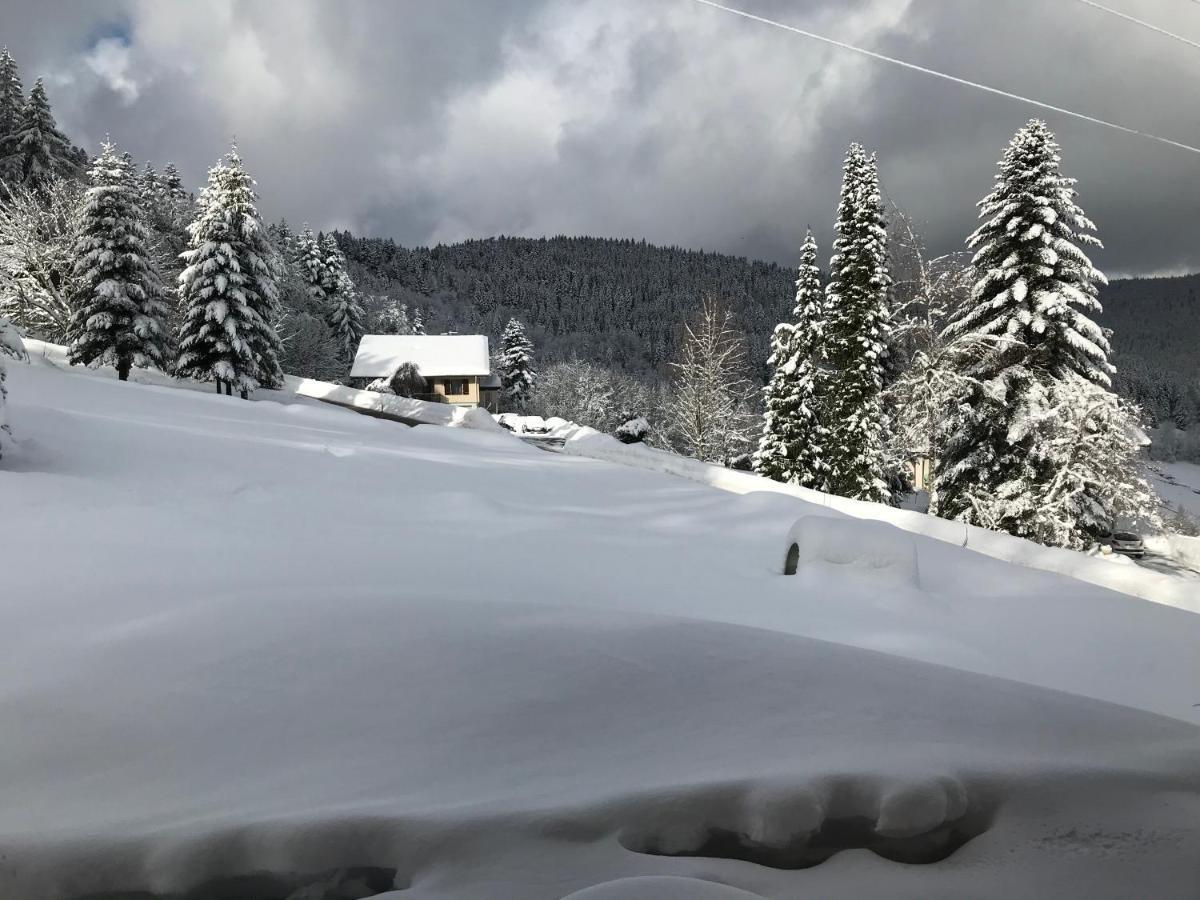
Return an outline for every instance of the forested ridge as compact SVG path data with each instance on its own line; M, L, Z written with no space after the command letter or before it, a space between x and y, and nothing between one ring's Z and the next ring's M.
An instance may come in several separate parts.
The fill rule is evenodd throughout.
M574 358L612 366L636 375L664 375L680 339L682 323L695 315L703 297L713 297L729 307L748 339L750 359L757 371L765 366L771 330L787 313L795 296L795 272L778 264L711 252L657 246L635 240L561 236L541 239L500 237L432 247L404 248L389 239L356 237L344 231L336 234L356 282L367 295L389 296L427 310L429 331L477 331L497 338L511 316L526 321L541 359L548 362ZM1101 325L1112 330L1118 389L1140 402L1153 422L1173 420L1183 428L1200 421L1200 274L1179 277L1118 279L1101 289Z

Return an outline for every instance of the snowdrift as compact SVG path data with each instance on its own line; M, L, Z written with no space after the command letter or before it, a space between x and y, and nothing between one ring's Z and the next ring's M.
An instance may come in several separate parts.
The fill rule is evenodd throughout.
M887 581L903 583L915 588L919 585L917 548L911 536L892 525L875 522L857 522L825 516L803 516L790 529L785 540L784 573L791 574L814 565L825 564L848 567L856 574L874 577Z
M1006 561L1063 575L1192 612L1200 612L1200 582L1192 581L1067 550L1046 547L1020 538L908 510L896 509L880 504L858 501L777 482L746 472L732 470L636 444L627 445L592 429L570 426L550 433L565 437L564 452L674 475L736 493L769 492L791 496L857 518L887 522L909 532L924 535Z
M723 493L657 473L531 448L513 438L465 428L410 428L309 402L259 402L115 381L45 365L9 366L16 449L0 463L0 546L8 563L0 596L0 846L0 897L22 900L126 900L342 900L373 895L393 900L560 900L565 897L1082 898L1194 898L1200 891L1199 617L912 534L920 580L864 577L858 563L816 564L794 579L780 574L781 543L798 517L834 520L845 541L880 553L879 528L791 496Z

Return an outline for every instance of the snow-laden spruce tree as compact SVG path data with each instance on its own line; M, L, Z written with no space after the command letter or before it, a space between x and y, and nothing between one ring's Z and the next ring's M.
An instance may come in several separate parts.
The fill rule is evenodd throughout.
M327 296L325 286L329 281L326 259L320 243L306 222L302 231L295 241L295 257L296 265L307 286L310 297L317 309L323 310Z
M889 285L887 236L876 162L859 144L852 144L846 158L826 300L825 358L828 374L821 396L821 411L828 434L825 457L830 469L829 485L831 492L858 499L887 502L890 494L885 479L881 396L890 325L887 302Z
M824 458L824 446L827 436L820 420L818 401L818 384L825 326L825 298L817 262L818 248L810 230L802 247L792 322L777 325L773 335L769 363L773 371L764 392L763 432L753 458L754 468L760 474L778 481L821 490L827 488L828 468Z
M976 252L972 262L977 278L968 308L951 324L951 333L1005 334L1020 339L1029 350L1028 365L1056 377L1072 371L1099 385L1109 386L1114 369L1108 362L1109 344L1101 328L1088 317L1099 312L1098 285L1108 283L1079 245L1102 246L1091 232L1096 228L1076 203L1075 180L1061 176L1059 148L1046 124L1033 119L1014 136L1003 157L996 187L979 205L984 224L969 237L968 246Z
M411 333L414 335L426 335L426 330L423 315L420 309L416 307L413 311L411 323Z
M66 136L58 129L52 114L42 80L38 79L27 100L21 114L17 129L8 142L8 150L4 166L12 181L39 188L56 177L71 176L77 172L77 159Z
M344 367L349 367L357 352L359 344L365 332L364 321L364 312L355 286L349 275L343 270L340 274L337 289L327 297L326 319L334 340L337 351Z
M509 320L501 338L497 363L497 367L502 386L502 403L506 411L523 411L527 406L536 385L537 377L533 361L533 345L520 321L514 318Z
M14 139L18 130L25 102L25 96L17 65L7 48L0 48L0 181L10 184L16 184L15 153Z
M1108 362L1109 340L1088 314L1099 312L1098 285L1106 282L1079 245L1100 246L1093 225L1076 203L1075 181L1060 174L1060 154L1054 137L1043 122L1033 119L1014 136L1002 158L995 189L979 203L983 224L969 239L975 283L969 299L946 329L951 338L989 339L994 343L983 352L960 357L966 388L953 402L940 457L936 462L931 512L1050 542L1075 531L1079 522L1068 520L1049 530L1043 522L1048 508L1069 516L1112 503L1102 492L1090 489L1090 499L1073 507L1043 503L1047 486L1060 482L1062 457L1049 447L1066 439L1052 438L1039 405L1081 395L1073 379L1081 379L1107 392L1114 369ZM1113 430L1102 437L1088 431L1092 444L1132 441L1127 423L1115 414L1095 417L1094 426ZM1068 430L1074 426L1060 416L1056 422Z
M341 289L347 269L346 258L332 233L320 236L319 246L323 266L321 270L321 286L325 293L326 297L332 297Z
M178 202L187 201L188 193L184 187L181 175L173 162L166 162L161 180L162 186L170 199Z
M105 143L89 174L89 186L82 206L79 235L74 248L74 271L77 293L69 330L69 357L71 364L107 364L115 367L119 380L127 380L132 366L165 369L169 358L170 340L167 325L169 313L166 292L149 250L149 234L134 172L112 143Z
M178 376L215 381L219 392L224 386L229 394L235 387L244 397L258 386L275 387L283 381L279 363L280 344L274 323L277 316L277 257L255 205L254 183L244 168L235 148L210 170L207 184L200 196L198 218L189 226L190 246L183 256L186 267L180 277L180 298L185 310L179 337L179 356L176 367Z

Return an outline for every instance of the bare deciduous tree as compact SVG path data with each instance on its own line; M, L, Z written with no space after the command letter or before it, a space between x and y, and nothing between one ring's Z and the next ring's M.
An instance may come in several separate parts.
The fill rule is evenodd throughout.
M713 299L706 299L695 322L687 325L680 358L671 364L673 371L673 391L668 412L672 441L681 452L698 459L726 465L749 451L758 421L753 411L754 386L747 376L745 339L735 327L732 314Z

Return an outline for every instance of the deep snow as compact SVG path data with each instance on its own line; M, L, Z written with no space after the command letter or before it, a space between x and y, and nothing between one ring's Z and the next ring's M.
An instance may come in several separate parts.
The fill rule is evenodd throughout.
M364 867L363 883L394 880L396 900L440 898L903 898L1122 897L1193 898L1200 892L1200 616L840 514L785 494L734 495L657 473L536 450L503 433L397 425L310 403L255 402L108 380L80 371L11 364L11 416L19 445L0 465L3 630L0 634L0 898L59 900L126 890L168 895L257 872L261 881L223 882L199 897L305 896L339 867ZM789 532L802 517L824 517L843 541L810 541L795 577L781 575ZM821 518L794 533L820 534Z

